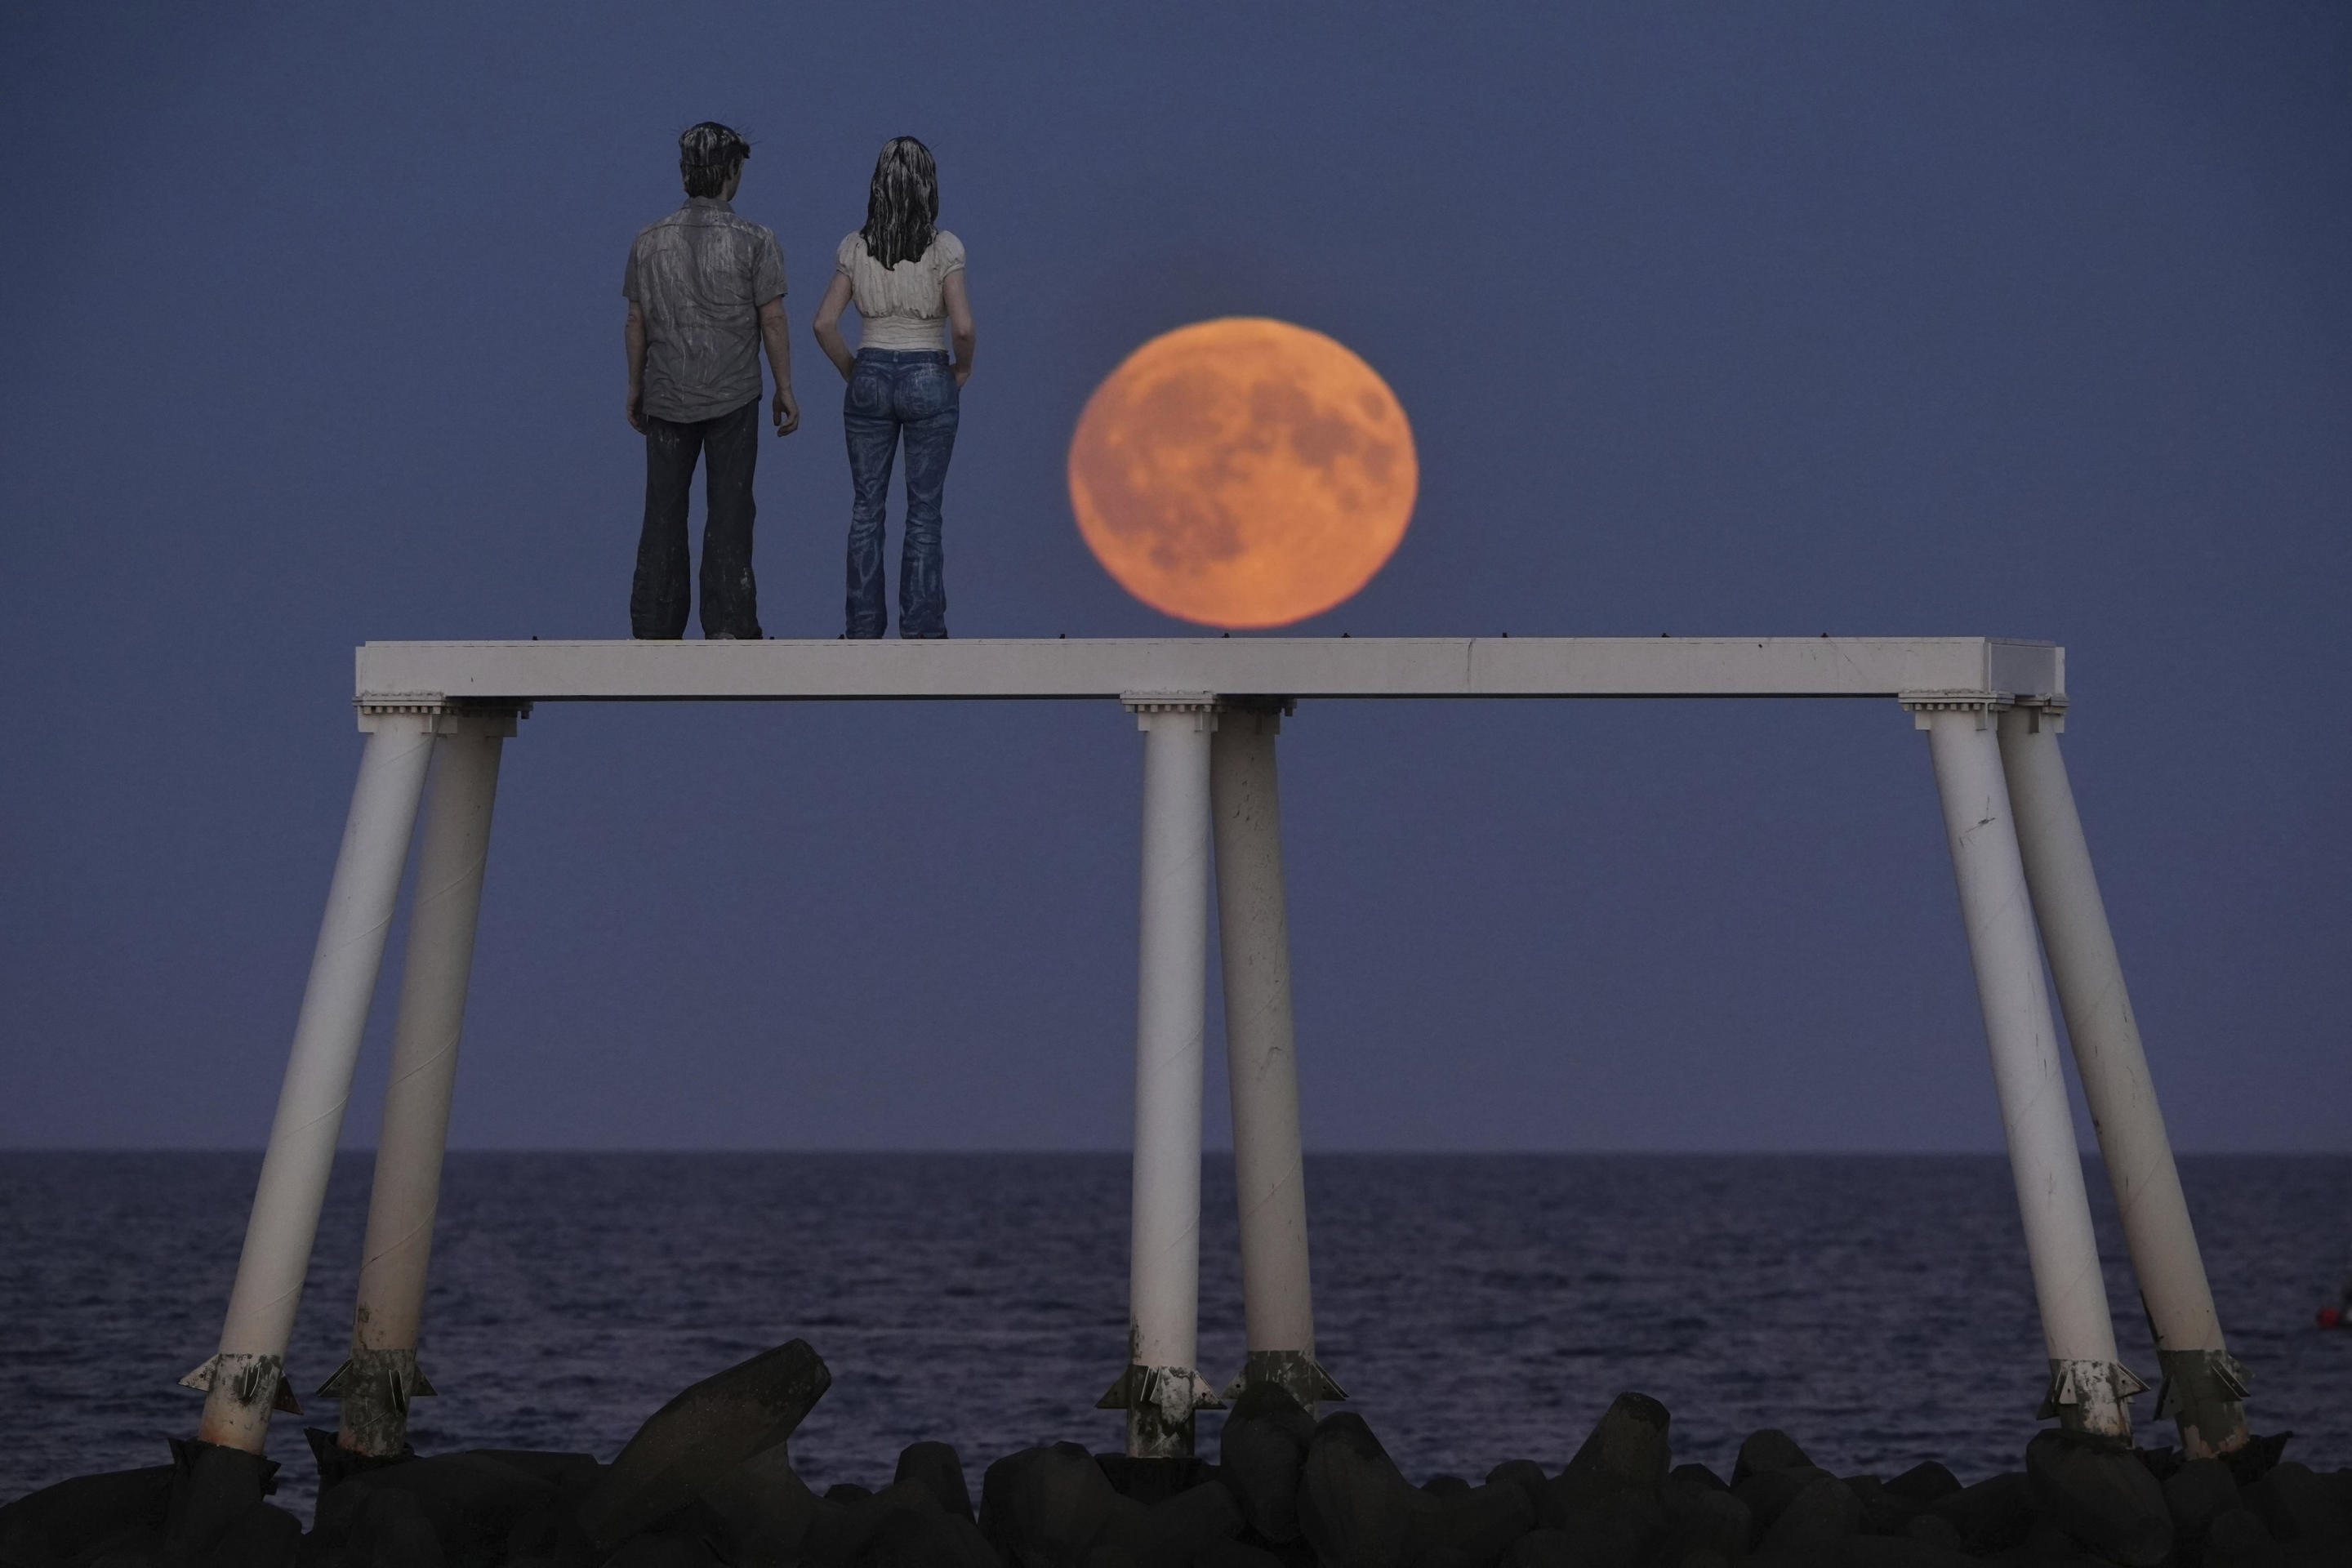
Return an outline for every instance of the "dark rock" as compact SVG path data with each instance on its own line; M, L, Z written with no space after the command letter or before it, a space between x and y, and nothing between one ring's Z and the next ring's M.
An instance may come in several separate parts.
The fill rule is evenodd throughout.
M2227 1466L2217 1458L2200 1458L2185 1463L2162 1483L2162 1492L2179 1537L2190 1540L2201 1539L2214 1518L2241 1505L2238 1488Z
M1936 1460L1927 1460L1916 1465L1885 1482L1885 1489L1887 1492L1907 1500L1924 1508L1962 1489L1961 1484L1948 1468Z
M1828 1556L1859 1531L1863 1507L1851 1488L1840 1479L1826 1476L1813 1481L1788 1503L1766 1531L1762 1544L1764 1552Z
M173 1439L173 1471L163 1531L169 1552L177 1556L198 1557L210 1551L244 1515L261 1505L262 1499L275 1490L276 1462L237 1448L190 1439Z
M1759 1544L1764 1535L1796 1498L1819 1480L1835 1479L1822 1468L1806 1465L1753 1470L1732 1486L1733 1494L1748 1506L1753 1521L1754 1542Z
M417 1459L354 1475L320 1498L313 1533L313 1549L345 1548L355 1554L373 1551L372 1533L394 1528L404 1542L412 1536L407 1510L375 1500L388 1496L404 1499L433 1530L443 1557L457 1568L500 1563L519 1521L560 1501L558 1488L520 1469L478 1453L459 1453Z
M1636 1392L1618 1395L1558 1479L1570 1489L1602 1486L1614 1490L1656 1491L1670 1470L1669 1413L1660 1402Z
M788 1445L778 1444L742 1461L701 1490L700 1500L720 1524L728 1560L745 1568L779 1568L796 1562L818 1514L819 1500L789 1464Z
M505 1550L505 1559L509 1563L543 1562L564 1567L590 1564L594 1555L583 1531L579 1529L571 1502L559 1499L556 1502L519 1511L509 1530Z
M853 1560L850 1568L991 1568L996 1559L971 1520L961 1514L936 1508L900 1508L881 1509L882 1516Z
M1705 1488L1686 1482L1676 1486L1671 1479L1664 1497L1669 1526L1669 1541L1656 1560L1676 1565L1695 1552L1711 1552L1728 1561L1737 1561L1748 1552L1753 1536L1753 1519L1746 1504L1727 1489Z
M2034 1521L2034 1503L2026 1476L2021 1472L2005 1472L1947 1496L1932 1506L1931 1512L1948 1519L1958 1531L1965 1550L1980 1556L2006 1551L2022 1544Z
M2335 1484L2297 1461L2284 1461L2274 1466L2259 1482L2245 1489L2244 1502L2262 1516L2274 1540L2307 1547L2345 1543L2348 1528Z
M1525 1489L1507 1480L1463 1489L1441 1496L1440 1537L1466 1564L1493 1565L1514 1542L1536 1529L1535 1503Z
M1859 1535L1848 1541L1836 1560L1840 1568L1977 1568L1979 1561L1953 1546L1909 1538Z
M861 1512L858 1505L828 1498L817 1500L802 1540L797 1560L824 1568L848 1568L878 1518Z
M2156 1568L2173 1550L2174 1528L2160 1485L2126 1446L2090 1435L2051 1429L2037 1433L2027 1447L2027 1471L2032 1500L2040 1514L2098 1556L2128 1568Z
M622 1544L604 1563L604 1568L716 1568L719 1561L705 1543L694 1536L657 1532L638 1533Z
M583 1501L579 1521L600 1549L608 1549L687 1503L699 1489L752 1455L786 1440L829 1386L830 1372L805 1342L794 1340L696 1384L674 1397L641 1426Z
M1341 1412L1318 1424L1302 1468L1298 1500L1298 1528L1327 1568L1402 1568L1435 1540L1441 1510L1438 1502L1406 1481L1360 1416Z
M1672 1468L1662 1489L1664 1493L1706 1491L1729 1491L1728 1484L1707 1466L1694 1461Z
M1422 1484L1421 1490L1441 1500L1471 1490L1471 1483L1464 1477L1442 1473L1432 1476Z
M853 1507L877 1495L873 1489L856 1483L841 1482L830 1486L823 1496L825 1500Z
M1120 1453L1097 1454L1095 1458L1116 1492L1150 1507L1180 1495L1211 1478L1216 1468L1197 1458L1181 1457L1141 1458Z
M1892 1492L1877 1476L1867 1475L1843 1478L1861 1504L1860 1534L1903 1536L1911 1519L1920 1512L1924 1505L1903 1494Z
M1518 1486L1528 1494L1531 1502L1540 1513L1549 1483L1549 1478L1541 1466L1535 1461L1522 1458L1505 1461L1489 1471L1485 1479L1486 1484L1510 1484Z
M1305 1458L1315 1431L1315 1419L1286 1391L1271 1383L1254 1383L1245 1389L1224 1421L1220 1442L1220 1468L1223 1479L1240 1504L1249 1528L1269 1543L1283 1544L1298 1539L1297 1496Z
M2179 1448L2169 1446L2154 1448L2136 1448L2135 1453L2141 1462L2160 1483L2167 1481L2187 1463L2186 1457Z
M1062 1443L1024 1450L995 1462L984 1474L980 1525L988 1542L1018 1568L1077 1568L1088 1545L1106 1524L1118 1496L1091 1454L1077 1444Z
M1731 1480L1734 1489L1751 1476L1762 1471L1797 1468L1811 1468L1812 1462L1789 1435L1778 1429L1758 1430L1743 1441L1737 1457Z
M347 1520L339 1561L345 1568L441 1568L447 1562L436 1524L415 1496L402 1489L371 1487ZM315 1550L323 1544L315 1531L310 1544ZM352 1489L339 1489L339 1497Z
M974 1515L968 1482L961 1458L952 1446L942 1442L928 1441L910 1445L899 1455L893 1483L919 1485L936 1499L943 1510L971 1520Z
M2284 1449L2294 1434L2289 1431L2273 1435L2251 1436L2245 1445L2220 1458L2230 1468L2238 1485L2242 1488L2252 1485L2278 1463Z
M1125 1495L1115 1495L1101 1527L1080 1558L1084 1568L1144 1568L1151 1560L1148 1527L1149 1507Z
M1538 1524L1564 1530L1597 1568L1626 1568L1646 1555L1666 1531L1661 1493L1671 1467L1668 1431L1670 1417L1664 1405L1645 1395L1631 1393L1618 1396L1538 1503Z
M1193 1560L1192 1568L1286 1568L1284 1560L1263 1548L1236 1541L1226 1540L1214 1542Z
M1581 1568L1584 1562L1566 1531L1558 1529L1539 1527L1514 1542L1503 1555L1498 1568Z
M474 1449L467 1452L520 1471L554 1487L563 1498L577 1500L595 1486L606 1468L589 1454L556 1451L491 1449Z
M33 1563L95 1557L108 1545L162 1531L167 1520L177 1466L168 1465L70 1479L26 1495L0 1508L0 1563Z
M222 1568L293 1568L304 1534L299 1521L293 1513L264 1502L242 1514L226 1531L205 1555L205 1562Z
M1960 1531L1949 1517L1931 1510L1916 1515L1906 1526L1903 1535L1906 1539L1956 1552L1963 1551L1964 1541Z
M1245 1527L1243 1513L1231 1490L1213 1479L1148 1509L1146 1528L1155 1547L1173 1556L1180 1568L1214 1542L1237 1537Z
M2207 1531L2203 1562L2206 1568L2249 1568L2266 1563L2273 1551L2272 1537L2261 1518L2251 1510L2242 1507L2226 1510L2214 1518Z

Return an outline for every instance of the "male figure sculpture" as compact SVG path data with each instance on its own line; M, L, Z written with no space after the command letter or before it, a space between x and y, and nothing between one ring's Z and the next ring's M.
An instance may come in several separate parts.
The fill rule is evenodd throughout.
M680 137L680 167L688 200L677 212L638 233L625 271L629 424L646 437L647 468L644 521L630 604L633 636L641 639L682 637L689 604L688 492L698 456L705 466L707 512L700 574L701 624L706 638L760 638L752 552L758 405L763 386L759 359L762 347L775 381L771 416L779 437L797 430L800 416L792 384L783 259L772 232L737 216L731 206L750 149L743 138L725 125L703 121Z

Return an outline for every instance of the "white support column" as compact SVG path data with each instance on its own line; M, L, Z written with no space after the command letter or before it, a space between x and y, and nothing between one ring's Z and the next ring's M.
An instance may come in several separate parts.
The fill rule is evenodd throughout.
M1213 695L1131 695L1124 699L1145 736L1129 1364L1098 1407L1127 1410L1127 1451L1139 1458L1175 1458L1192 1454L1195 1409L1220 1403L1196 1371L1200 1192L1210 854L1210 755L1219 713Z
M1227 705L1213 740L1211 789L1246 1333L1245 1366L1224 1392L1228 1401L1260 1381L1282 1387L1312 1413L1319 1401L1346 1396L1316 1362L1276 761L1281 710L1272 704L1241 707Z
M339 1441L344 1448L378 1458L404 1450L409 1400L436 1392L417 1367L416 1355L459 1045L463 1026L503 739L515 733L517 713L463 714L443 720L429 791L356 1304L350 1357L320 1392L342 1402Z
M2128 1438L2131 1428L2128 1398L2146 1386L2118 1363L2105 1288L1993 715L2008 698L1995 693L1906 694L1904 700L1929 739L2050 1363L2050 1384L2038 1415L2076 1430Z
M216 1355L181 1381L207 1393L198 1439L257 1454L263 1451L272 1409L299 1410L285 1384L284 1358L310 1258L431 752L436 718L427 711L363 713L360 725L368 737Z
M2241 1448L2247 1440L2245 1370L2227 1350L2057 738L2063 718L2041 707L2020 707L2000 715L1999 736L2026 876L2084 1092L2134 1263L2163 1373L2157 1416L2176 1419L2186 1453L2196 1458Z

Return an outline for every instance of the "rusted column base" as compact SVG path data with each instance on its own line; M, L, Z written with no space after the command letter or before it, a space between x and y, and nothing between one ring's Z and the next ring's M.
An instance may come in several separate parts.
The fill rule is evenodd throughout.
M282 1356L268 1353L220 1352L178 1381L183 1385L206 1393L197 1441L257 1454L264 1452L271 1412L303 1413L286 1381Z
M1230 1405L1254 1385L1269 1384L1283 1389L1312 1414L1319 1402L1346 1400L1349 1396L1307 1351L1252 1350L1247 1352L1244 1368L1224 1391L1223 1398Z
M2129 1441L2133 1432L2128 1400L2148 1386L2119 1362L2051 1359L2050 1383L2036 1414L2038 1419L2057 1418L2063 1429Z
M2158 1351L2162 1380L2156 1415L2176 1420L2185 1453L2191 1458L2217 1457L2243 1447L2250 1439L2243 1402L2248 1393L2248 1370L2223 1349Z
M414 1348L375 1349L354 1346L341 1368L318 1390L320 1397L340 1399L342 1407L337 1444L347 1450L374 1458L394 1458L407 1448L406 1426L410 1400L438 1394L418 1367Z
M1127 1411L1127 1453L1138 1458L1189 1458L1194 1454L1195 1412L1202 1408L1223 1408L1223 1403L1195 1370L1189 1368L1129 1364L1096 1407Z

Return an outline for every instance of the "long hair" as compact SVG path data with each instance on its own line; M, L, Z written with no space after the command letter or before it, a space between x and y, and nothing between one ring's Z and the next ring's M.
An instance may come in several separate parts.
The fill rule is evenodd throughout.
M871 180L867 218L861 231L869 255L885 268L922 257L933 243L939 204L935 162L929 150L915 137L898 137L887 142L881 151Z
M737 132L720 122L708 121L694 125L681 134L679 141L680 170L688 196L716 199L750 153L748 142Z

